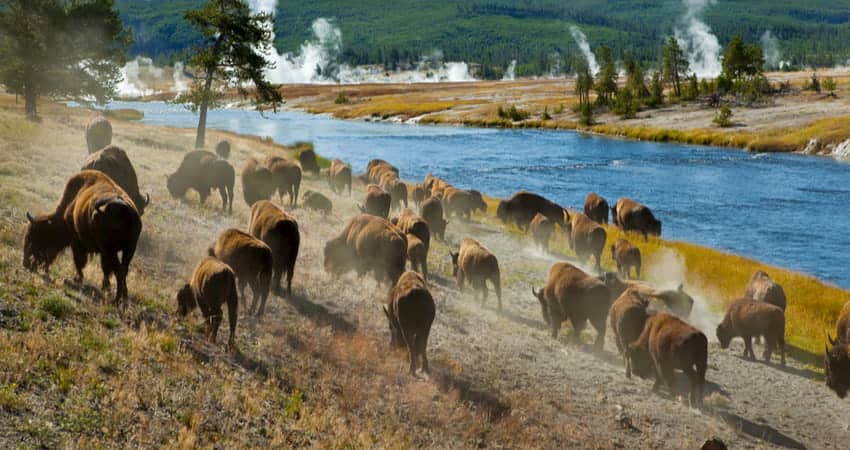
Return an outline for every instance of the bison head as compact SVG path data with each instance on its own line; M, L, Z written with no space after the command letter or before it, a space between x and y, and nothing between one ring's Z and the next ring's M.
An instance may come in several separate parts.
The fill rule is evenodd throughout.
M23 265L27 270L35 271L42 267L47 271L61 251L71 244L71 237L63 220L52 215L42 215L35 218L27 212L28 224L24 233L23 258Z
M825 353L825 379L827 386L837 394L841 399L845 398L850 387L850 353L850 345L841 342L828 337L830 344L826 346Z
M614 272L606 272L596 277L603 282L608 289L610 294L610 301L617 298L630 286L625 282Z
M176 173L171 175L167 176L167 188L169 192L173 198L182 198L185 194L188 189L188 187L184 180Z
M509 203L505 201L500 201L497 208L497 217L503 222L507 222L510 218L510 210Z
M541 306L542 314L545 324L549 325L550 320L547 301L545 299L544 293L544 289L540 289L539 291L535 291L533 285L531 289L533 295L537 298Z
M197 305L197 303L192 289L189 284L185 284L177 293L178 313L179 317L184 317L190 313Z
M716 329L716 335L721 346L721 348L726 349L728 348L733 337L733 333L730 326L724 323L720 323Z
M456 278L458 271L458 266L459 252L451 252L450 250L450 254L452 261L453 267L452 276Z
M648 233L652 235L659 236L661 236L661 231L662 225L661 221L660 221L656 219L652 219L649 224L648 227Z
M390 330L391 339L390 344L392 348L401 348L404 344L403 337L401 333L401 328L398 322L393 314L384 305L383 310L387 318Z

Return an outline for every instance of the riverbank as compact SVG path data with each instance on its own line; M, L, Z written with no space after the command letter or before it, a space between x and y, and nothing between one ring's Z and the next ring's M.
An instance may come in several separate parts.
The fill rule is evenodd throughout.
M717 109L696 103L681 103L640 111L635 119L623 120L611 114L597 114L593 126L581 126L573 109L577 103L572 79L423 84L303 85L282 86L282 92L289 108L351 120L392 121L431 124L448 124L479 127L528 128L575 130L643 140L732 147L761 152L798 152L811 154L830 155L850 137L850 71L836 70L817 73L821 78L831 76L839 85L834 96L799 90L809 73L772 73L767 75L772 83L791 82L792 93L772 97L765 103L756 107L733 107L735 127L718 128L712 122ZM509 109L513 106L529 114L528 119L516 121L498 116L498 108Z

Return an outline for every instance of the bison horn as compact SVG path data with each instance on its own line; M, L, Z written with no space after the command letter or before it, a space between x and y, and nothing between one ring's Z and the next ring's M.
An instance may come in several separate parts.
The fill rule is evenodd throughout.
M26 212L26 216L30 223L34 223L35 221L35 220L29 212Z
M148 206L150 202L150 195L148 192L146 195L145 202L145 206Z

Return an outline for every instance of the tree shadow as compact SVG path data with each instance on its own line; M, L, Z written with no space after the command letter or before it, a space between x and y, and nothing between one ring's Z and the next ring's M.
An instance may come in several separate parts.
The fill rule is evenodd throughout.
M454 373L452 368L440 363L432 364L429 377L439 388L445 394L457 393L459 401L473 405L484 412L489 423L494 423L509 415L511 411L511 406L497 395L486 390L474 386L473 380Z
M292 295L283 297L290 305L294 307L299 314L308 318L320 326L329 326L337 332L346 333L353 333L357 328L341 314L330 311L323 305L309 301L302 293L297 292L293 292Z
M815 371L804 368L798 368L787 365L784 366L777 362L776 361L776 355L774 354L770 362L768 362L760 358L752 359L746 358L740 354L736 354L733 356L739 360L753 363L757 363L770 368L792 375L812 380L823 380L823 375ZM786 353L786 359L790 358L787 351Z
M786 435L772 427L764 424L757 423L730 412L706 409L706 412L714 415L741 432L761 441L777 446L794 449L806 449L807 447L802 443Z

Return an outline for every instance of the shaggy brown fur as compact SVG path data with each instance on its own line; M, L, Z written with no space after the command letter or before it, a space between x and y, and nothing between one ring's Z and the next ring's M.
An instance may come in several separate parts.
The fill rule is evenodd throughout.
M415 185L412 191L412 197L417 208L420 207L421 203L430 196L430 190L425 187L424 184L419 183Z
M81 283L83 279L83 270L90 254L100 254L104 290L110 286L110 275L115 274L117 287L114 303L128 299L126 279L142 227L141 219L130 197L110 178L100 171L84 170L71 178L66 185L62 198L53 213L34 218L28 213L29 225L25 231L24 244L24 266L32 270L42 266L47 270L60 252L70 244L77 275L76 280Z
M649 302L644 298L635 289L628 289L619 296L611 306L608 315L610 327L614 335L617 348L620 353L624 358L624 362L626 366L626 377L630 378L632 373L631 360L625 355L629 345L637 339L641 334L648 316L647 309Z
M292 282L301 239L298 224L295 218L285 212L270 201L262 200L252 206L248 227L248 233L264 242L271 250L273 258L273 269L271 281L271 288L276 292L281 292L281 279L285 272L287 279L286 294L292 296ZM261 307L259 314L262 315L263 311Z
M308 190L303 193L303 199L302 203L305 208L320 211L326 215L331 213L333 206L331 200L319 192Z
M424 219L417 215L410 209L407 208L401 212L398 218L393 219L393 222L403 233L416 235L419 239L425 245L426 251L430 248L430 229L427 223Z
M300 152L298 156L299 162L303 171L308 173L319 174L320 170L318 163L317 157L315 151L311 149L307 149Z
M262 200L269 200L276 190L276 187L272 173L269 169L254 157L250 157L246 161L243 167L241 175L243 194L245 201L248 206L252 206L256 202Z
M746 288L744 297L753 299L758 301L762 301L776 306L785 311L787 303L784 289L778 284L774 282L766 272L759 270L753 274Z
M331 160L331 165L328 174L328 178L330 187L333 192L339 194L343 193L345 188L347 187L349 196L351 195L352 179L352 173L351 168L342 161L338 159Z
M129 158L125 152L117 146L109 145L96 152L89 155L81 170L98 170L107 175L129 195L140 215L144 215L144 210L148 205L150 200L150 196L143 197L139 191L138 180L135 170Z
M272 173L272 178L282 204L284 194L288 194L290 199L290 206L296 207L302 176L302 168L297 164L280 157L271 156L266 159L265 164Z
M419 237L411 233L406 233L407 243L407 255L411 265L411 270L418 271L427 281L428 265L427 267L428 247L421 241Z
M828 335L828 343L825 350L825 379L827 386L835 392L841 398L845 398L850 387L850 301L843 306L838 316L836 324L836 338L834 339Z
M550 221L563 227L569 219L569 215L565 209L560 206L537 194L525 191L519 191L513 195L510 199L500 201L497 210L497 217L505 223L514 223L522 229L526 231L534 216L538 213L540 213L547 217Z
M391 346L396 347L404 346L408 349L410 365L409 369L411 376L416 374L417 362L421 361L420 366L425 373L429 372L428 362L426 352L428 338L435 315L436 310L434 301L425 284L423 277L412 271L406 271L391 290L386 304L383 308L389 324L391 335Z
M484 200L483 194L479 191L475 190L468 190L468 191L472 197L472 213L477 211L483 214L487 212L487 204Z
M112 136L113 132L111 124L104 116L98 116L93 119L86 125L85 134L89 155L111 144Z
M588 320L597 332L594 345L598 350L603 348L606 329L606 320L611 299L608 289L604 283L598 279L587 274L569 263L556 263L550 268L546 286L538 292L532 286L532 292L540 302L544 320L550 328L552 337L556 339L562 323L569 319L573 328L573 339L577 341Z
M407 241L405 236L395 225L383 218L367 214L361 214L351 219L339 236L327 242L324 251L324 267L327 272L338 276L352 269L357 271L360 276L371 271L378 282L389 282L391 286L395 284L405 269L407 253Z
M222 305L227 303L230 332L227 347L229 351L235 348L235 333L238 317L238 299L235 274L229 266L212 257L204 257L194 269L190 282L186 284L177 293L178 313L180 317L185 317L197 307L199 307L207 324L205 336L209 342L215 344L218 330L222 320Z
M430 196L441 195L445 189L451 186L451 185L441 178L435 176L429 173L426 176L424 180L424 186L427 191L430 191Z
M381 159L375 159L368 162L365 177L365 181L377 184L380 184L385 173L389 173L393 174L395 178L399 178L399 171L396 167Z
M625 278L631 278L631 273L633 267L636 273L635 278L640 278L641 266L641 255L639 249L627 240L620 238L610 247L612 259L616 262L618 273Z
M194 189L199 193L201 205L205 202L211 190L218 189L222 199L222 211L232 212L232 206L235 178L235 172L233 168L227 161L220 159L213 153L206 151L193 151L186 154L177 171L168 177L167 186L170 193L174 198L182 198L188 189Z
M653 213L648 207L628 198L620 198L617 202L615 206L611 208L612 212L612 218L615 224L625 231L636 231L642 234L646 241L648 235L661 236L661 231L662 223L654 217Z
M231 146L228 140L222 140L216 144L215 149L215 153L221 158L228 161L231 151Z
M447 217L454 215L470 221L472 212L479 206L475 197L471 192L451 187L447 187L443 192L442 200L444 211Z
M250 314L262 314L270 289L270 282L273 274L274 260L272 250L262 241L242 231L231 228L222 232L213 246L208 249L209 255L217 258L231 267L236 275L243 304L247 302L245 295L245 287L250 286L253 293L253 299L250 309Z
M755 355L752 348L752 337L764 336L766 345L763 356L768 363L774 349L778 345L780 350L781 364L785 365L785 314L778 306L748 298L744 298L735 301L728 306L724 320L717 326L716 333L722 348L727 348L734 337L743 337L745 345L744 357L755 359Z
M535 242L544 252L548 252L548 246L551 236L554 231L554 223L542 214L537 213L530 223L529 228Z
M407 186L399 180L396 174L392 172L384 172L381 177L379 184L384 191L391 195L391 207L401 209L402 205L406 208L408 204Z
M574 250L579 260L587 260L591 257L595 258L597 271L601 271L601 256L605 246L607 234L604 228L583 214L579 213L574 213L571 217L570 222L566 225L565 230L569 238L570 247Z
M462 291L467 280L472 286L474 295L482 294L481 304L483 305L486 300L488 292L486 282L491 281L498 300L498 309L502 310L502 304L500 272L497 258L477 240L467 238L462 240L458 252L450 252L453 264L453 274L456 278L458 287Z
M444 218L442 205L440 199L435 197L430 197L421 203L420 208L420 215L426 222L430 230L434 236L441 240L445 241L445 230L448 223Z
M609 206L607 201L602 197L593 192L592 192L587 195L584 205L584 214L592 220L600 224L607 224L608 220Z
M386 219L388 217L391 204L391 196L379 186L374 184L369 184L366 188L363 205L358 205L361 212Z

